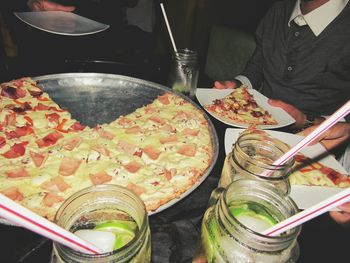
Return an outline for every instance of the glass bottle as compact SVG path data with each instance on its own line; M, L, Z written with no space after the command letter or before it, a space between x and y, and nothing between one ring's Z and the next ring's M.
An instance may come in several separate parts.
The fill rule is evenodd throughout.
M179 49L177 53L174 54L173 59L171 65L169 79L169 84L170 88L174 91L179 92L191 98L195 97L198 79L199 73L198 61L198 57L197 52L189 49Z
M132 218L136 222L138 229L133 239L124 246L109 253L104 253L99 255L95 255L80 253L60 244L54 242L53 247L53 257L52 262L72 263L81 262L88 263L125 262L142 263L151 261L151 243L147 212L141 199L128 189L120 186L112 185L98 185L81 190L66 200L60 207L55 216L55 223L64 228L72 231L76 228L80 229L80 225L85 228L90 225L96 225L102 222L118 219Z
M215 202L211 200L212 205L207 210L204 215L202 223L201 234L202 249L206 258L207 262L264 263L273 263L296 262L299 256L299 247L297 241L297 237L301 229L300 225L278 236L273 237L264 235L260 232L242 223L231 211L232 207L245 205L257 207L275 221L279 222L295 214L298 210L296 205L290 198L283 195L270 184L255 180L243 179L232 182L227 188L219 188L221 193L216 192Z
M295 160L292 158L288 160L285 164L277 166L272 163L277 160L285 153L289 150L289 146L282 142L272 137L264 131L248 129L241 134L234 145L232 151L226 157L222 171L219 186L225 187L233 181L244 178L253 179L270 183L287 196L290 192L290 183L288 178Z

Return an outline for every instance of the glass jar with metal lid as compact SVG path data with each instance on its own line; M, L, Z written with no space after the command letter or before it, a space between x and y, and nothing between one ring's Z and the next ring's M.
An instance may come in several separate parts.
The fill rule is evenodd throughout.
M53 243L53 258L52 262L75 262L93 263L120 262L130 262L137 263L150 262L151 258L151 249L150 232L147 213L143 202L138 196L126 188L114 185L100 185L81 190L66 200L61 206L57 212L55 218L55 223L64 228L73 232L80 229L90 229L99 226L100 231L102 225L115 231L113 224L109 223L117 221L119 225L119 234L122 230L123 237L128 239L127 243L111 252L98 255L85 254L76 251L57 243Z
M262 232L277 223L286 219L298 212L297 207L291 198L283 195L274 187L268 183L255 180L243 179L232 182L227 188L220 188L215 191L208 208L204 215L202 223L201 234L202 249L206 258L207 262L235 262L274 263L295 262L299 256L299 249L297 241L297 237L301 229L300 225L278 236L266 236Z
M287 195L290 193L290 184L288 178L295 160L292 158L282 165L273 165L274 161L278 160L281 156L289 150L289 146L282 142L271 137L270 135L263 131L255 129L248 129L239 136L230 153L226 157L223 168L219 184L219 186L225 187L233 181L244 178L258 180L272 184L284 194Z

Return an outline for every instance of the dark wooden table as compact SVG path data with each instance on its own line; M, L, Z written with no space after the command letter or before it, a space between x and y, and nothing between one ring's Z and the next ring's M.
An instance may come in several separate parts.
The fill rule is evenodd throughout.
M225 155L224 150L224 136L225 130L228 126L212 118L215 127L219 138L220 150L218 159L211 173L205 181L194 191L184 199L167 209L150 217L151 234L152 242L152 262L156 263L171 262L191 262L196 250L200 235L200 226L202 217L206 209L207 203L211 192L217 185ZM298 240L300 247L300 257L298 262L350 262L350 231L338 225L329 218L327 213L313 220L304 224ZM25 229L4 225L0 225L0 263L22 262L24 263L35 262L49 262L52 248L52 242Z

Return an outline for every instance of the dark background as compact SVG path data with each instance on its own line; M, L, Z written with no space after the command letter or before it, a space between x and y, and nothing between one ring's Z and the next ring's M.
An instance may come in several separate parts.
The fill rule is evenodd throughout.
M96 72L120 74L142 78L164 84L167 78L169 62L171 56L172 48L159 7L159 1L155 1L156 15L155 19L156 23L152 34L145 33L136 28L130 28L125 25L122 9L115 8L114 28L110 31L87 37L63 37L43 32L27 26L13 16L12 11L25 11L25 1L13 0L2 0L0 4L1 25L0 62L0 82L24 76L34 76L66 72ZM188 47L199 51L200 73L200 86L210 86L212 81L203 71L205 65L211 29L215 24L239 29L245 32L253 34L259 21L274 0L168 0L164 3L178 48ZM189 196L171 208L150 218L152 232L153 262L191 262L199 235L200 223L210 192L217 184L217 180L221 170L223 159L222 155L212 173L202 185ZM302 233L298 240L301 251L299 262L350 262L350 232L335 223L326 214L303 225ZM51 252L51 242L42 237L20 228L0 225L0 262L47 262ZM226 126L213 120L222 146ZM84 10L85 14L95 15L91 8ZM80 4L79 0L74 3Z

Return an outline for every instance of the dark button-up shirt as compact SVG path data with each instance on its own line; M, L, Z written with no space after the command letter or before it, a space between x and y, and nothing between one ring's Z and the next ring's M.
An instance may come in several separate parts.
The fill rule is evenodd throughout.
M262 93L269 98L279 99L291 104L304 112L319 115L329 115L350 99L350 4L348 4L336 18L324 29L320 35L316 36L307 25L299 26L292 22L288 25L289 20L295 4L295 0L285 0L275 3L260 23L256 33L257 47L253 55L242 74L248 78L252 84L253 88L262 88Z

